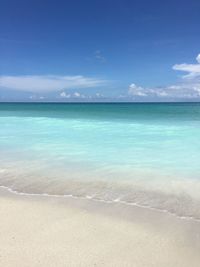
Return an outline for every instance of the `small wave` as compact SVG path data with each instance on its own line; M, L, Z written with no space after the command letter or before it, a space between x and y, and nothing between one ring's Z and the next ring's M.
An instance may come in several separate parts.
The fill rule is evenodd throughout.
M0 188L4 189L13 194L24 196L34 196L47 197L66 198L81 199L94 201L101 202L108 204L114 204L118 203L123 205L134 206L139 208L152 210L158 212L162 212L167 213L180 219L186 220L190 220L198 222L200 222L200 218L199 217L191 216L183 216L175 213L166 209L157 208L147 205L137 204L139 203L133 202L128 202L124 201L119 198L111 200L108 200L97 198L93 195L93 196L88 195L84 196L79 196L70 194L60 195L44 193L30 193L22 192L18 191L6 186L0 185Z
M15 165L11 168L4 168L0 169L5 171L0 172L0 186L12 192L22 195L32 195L79 198L108 203L118 203L146 208L169 213L181 218L186 219L200 220L200 180L188 179L177 179L168 177L162 177L157 173L157 179L155 173L148 177L148 179L141 179L141 173L136 173L132 172L127 173L119 173L117 169L110 177L107 169L99 172L85 171L81 171L75 168L71 169L66 173L56 168L55 170L49 168L44 170L31 168L28 164L27 166ZM131 173L131 179L125 181L126 176ZM108 180L101 179L102 176Z

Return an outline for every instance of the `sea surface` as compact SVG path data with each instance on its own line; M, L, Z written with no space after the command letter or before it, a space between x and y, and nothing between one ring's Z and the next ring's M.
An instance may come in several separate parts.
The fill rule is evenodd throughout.
M180 217L200 220L200 103L121 103L91 104L21 103L0 103L0 185L18 193L37 194L45 194L59 196L70 196L110 202L120 202L130 205L134 205L166 211Z

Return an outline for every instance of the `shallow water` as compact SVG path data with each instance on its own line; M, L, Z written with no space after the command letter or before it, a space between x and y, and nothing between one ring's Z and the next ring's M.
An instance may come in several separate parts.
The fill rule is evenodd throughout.
M5 104L1 103L0 108L0 185L8 187L18 192L60 195L73 195L79 197L89 197L109 201L117 201L165 210L180 216L200 218L200 103L132 104Z

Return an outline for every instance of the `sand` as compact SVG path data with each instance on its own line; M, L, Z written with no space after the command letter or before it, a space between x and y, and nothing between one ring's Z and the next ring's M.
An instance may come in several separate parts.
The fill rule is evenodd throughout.
M71 267L75 266L86 267L94 266L133 267L200 267L200 223L194 222L178 219L171 215L165 213L152 211L135 207L126 207L116 204L95 203L95 201L57 198L53 197L25 196L16 195L1 189L0 194L0 266L5 267L37 267L41 266L56 267Z

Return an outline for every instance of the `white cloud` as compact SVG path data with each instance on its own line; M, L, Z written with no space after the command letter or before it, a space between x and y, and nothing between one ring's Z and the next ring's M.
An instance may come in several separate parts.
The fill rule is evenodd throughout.
M35 95L30 95L28 98L32 100L42 100L46 98L47 97Z
M131 83L133 84L130 84L129 88L128 93L133 96L147 96L146 89L140 86L135 85L137 84Z
M173 66L173 69L181 71L188 72L188 74L182 76L182 82L179 84L174 86L170 86L171 89L179 90L180 94L182 94L189 97L199 97L200 95L200 54L198 54L196 58L197 63L195 64L185 64L187 63L181 64L177 64Z
M130 95L134 97L165 97L169 95L166 89L167 88L150 88L138 86L133 83L129 86L128 92L129 94Z
M71 96L71 95L66 93L66 91L65 93L64 91L60 93L60 97L63 98L70 98Z
M19 91L32 92L36 93L41 92L47 92L59 91L60 89L79 88L83 88L96 87L105 83L105 81L104 80L86 77L80 75L76 76L71 76L41 75L43 76L36 75L34 76L28 75L24 76L0 76L0 87L5 88L11 89Z
M200 54L198 54L198 56L196 58L197 62L200 63Z
M173 85L165 87L151 88L145 88L131 84L129 87L128 92L132 97L136 98L140 97L148 99L148 98L157 99L170 98L168 99L177 98L196 98L200 97L200 83L193 84L189 83L180 83L182 84Z
M80 97L82 95L78 92L75 92L74 95L76 97Z
M94 95L98 98L104 97L102 96L104 95L98 92Z
M81 94L80 92L76 92L69 94L64 91L62 91L59 95L58 97L65 98L69 98L67 99L72 98L70 99L78 98L87 99L85 98L90 98L90 95Z
M146 97L155 99L156 98L162 98L160 99L167 98L175 98L173 99L182 98L199 98L200 96L200 54L196 57L197 63L195 64L177 64L172 67L174 68L172 69L181 71L188 72L188 74L183 76L181 82L180 82L176 84L164 87L151 88L138 86L133 83L129 85L128 94L135 98L140 97Z
M142 97L144 99L149 99L147 98L156 99L162 99L167 98L171 99L186 98L196 98L200 97L200 83L190 84L192 83L182 83L178 84L164 87L146 88L139 86L134 85L136 84L131 84L129 87L128 91L129 95L133 97L134 98Z
M185 64L187 63L179 64L175 64L172 68L175 70L183 71L188 73L188 74L183 76L183 79L191 79L199 76L200 78L200 54L196 57L197 63L195 64Z

